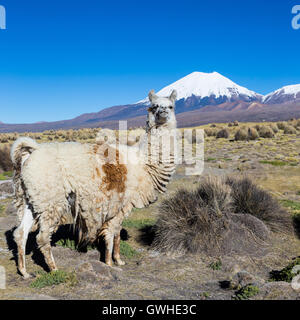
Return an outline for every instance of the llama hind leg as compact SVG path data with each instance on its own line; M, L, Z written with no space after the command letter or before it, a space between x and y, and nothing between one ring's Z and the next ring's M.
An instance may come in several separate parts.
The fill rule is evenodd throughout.
M104 235L105 247L105 263L110 266L112 266L112 256L114 240L114 236L109 227L105 224L103 229L102 232L103 237Z
M121 241L120 233L120 229L116 235L115 233L114 239L113 252L113 256L115 263L119 266L125 265L125 262L121 260L120 253L120 239Z
M40 230L38 235L37 236L37 243L42 254L43 254L45 261L48 266L50 271L56 271L57 269L55 261L52 253L51 244L51 237L55 227L53 225L49 226L44 220L40 221Z
M27 273L25 263L26 245L28 237L28 235L32 228L34 221L33 215L32 212L27 205L24 208L24 213L23 213L21 222L19 226L14 232L14 238L17 245L18 251L18 269L19 271L25 279L30 278L30 275Z

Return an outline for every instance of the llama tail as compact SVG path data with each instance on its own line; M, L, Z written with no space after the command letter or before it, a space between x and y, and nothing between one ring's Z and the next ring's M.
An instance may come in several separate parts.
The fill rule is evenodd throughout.
M11 149L11 153L10 153L13 164L15 169L20 169L22 165L23 158L26 157L26 158L35 150L39 148L39 146L36 142L36 141L30 138L26 137L21 137L16 140L13 145Z

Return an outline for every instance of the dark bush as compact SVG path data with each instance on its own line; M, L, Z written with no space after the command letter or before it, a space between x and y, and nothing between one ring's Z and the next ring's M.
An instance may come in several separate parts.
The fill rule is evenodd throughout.
M259 133L260 137L265 138L273 138L274 136L274 131L268 126L261 126L259 130Z
M256 129L254 128L249 128L248 131L248 139L251 140L255 140L259 138L259 135Z
M287 125L284 129L284 134L297 134L297 132L295 128L293 126Z
M246 130L244 129L240 129L236 132L235 136L235 140L238 141L244 141L248 139L248 134Z
M232 191L233 205L235 213L246 213L254 216L261 220L274 231L291 231L293 228L293 223L289 213L279 205L278 201L274 198L266 191L260 188L252 182L250 178L246 177L238 179L232 177L228 177L225 182L231 187Z
M196 191L188 191L184 189L179 190L173 197L163 201L159 209L160 214L155 229L155 236L153 244L158 249L163 251L196 252L213 250L212 246L216 246L224 228L224 215L231 210L231 206L230 187L215 178L210 177L202 183Z
M212 136L216 136L217 132L216 129L209 128L205 128L204 131L206 135L206 136L210 137Z
M218 132L216 136L217 140L219 138L223 138L228 139L229 137L229 131L227 129L223 129L219 131Z
M263 243L269 239L269 228L274 231L289 232L293 230L292 220L290 216L270 194L256 186L247 178L230 178L223 179L215 177L206 177L195 191L179 190L174 196L163 201L159 208L159 215L154 230L155 234L153 244L157 250L164 251L187 253L205 253L213 256L236 253L249 254L257 254L265 249Z
M273 131L275 134L279 132L279 129L276 123L272 123L271 122L270 127Z
M10 156L10 147L6 146L0 149L0 170L7 171L12 171L13 169L13 165Z

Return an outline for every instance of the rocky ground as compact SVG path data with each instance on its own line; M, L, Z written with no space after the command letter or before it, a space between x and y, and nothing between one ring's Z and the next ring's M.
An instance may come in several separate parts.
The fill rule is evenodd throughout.
M135 210L124 225L123 238L134 252L130 254L125 250L123 255L126 265L121 267L109 267L99 260L99 253L95 248L82 253L57 243L53 247L53 253L58 267L72 275L75 280L40 288L31 285L39 277L44 265L39 255L34 248L34 236L31 237L27 250L27 269L37 277L24 281L17 272L15 258L15 247L12 238L12 232L16 224L16 213L12 203L12 186L10 181L0 181L0 265L6 268L6 290L0 290L0 299L170 299L189 299L228 300L237 298L239 289L249 286L257 289L254 294L238 296L247 299L300 299L300 291L295 291L290 283L282 281L270 281L270 271L283 268L300 255L300 241L297 235L271 234L271 240L267 245L264 254L258 253L251 255L212 257L201 255L167 255L154 251L151 245L151 233L143 223L148 220L155 221L157 214L157 206L162 198L172 195L179 187L194 188L205 174L223 175L232 174L236 175L247 173L261 186L268 190L284 204L289 204L288 210L293 214L298 214L300 209L300 137L295 135L280 135L272 139L261 139L251 142L233 142L228 139L207 138L205 145L205 170L202 176L185 176L185 168L180 165L167 192L159 201L148 208Z

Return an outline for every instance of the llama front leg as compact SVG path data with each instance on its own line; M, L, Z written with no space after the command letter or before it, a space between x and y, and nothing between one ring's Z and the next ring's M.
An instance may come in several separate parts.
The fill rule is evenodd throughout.
M120 242L121 238L120 235L120 231L116 234L115 234L114 238L113 255L114 260L117 265L120 266L125 265L125 262L121 260L120 255Z
M24 278L25 279L30 278L30 275L27 273L26 268L25 262L26 246L27 241L29 232L31 231L34 221L33 215L32 212L27 205L26 205L24 209L23 208L24 212L22 218L21 223L14 233L14 238L17 245L18 253L18 269L21 274Z
M53 256L51 248L51 238L54 228L54 226L50 226L46 224L48 223L42 221L42 219L40 219L40 231L38 235L37 236L37 243L41 252L43 255L46 263L51 271L56 271L57 269Z

